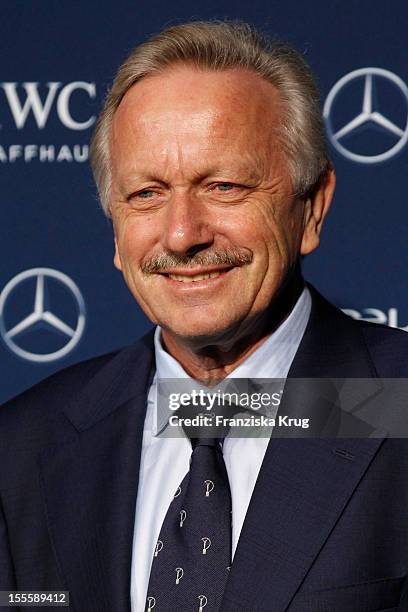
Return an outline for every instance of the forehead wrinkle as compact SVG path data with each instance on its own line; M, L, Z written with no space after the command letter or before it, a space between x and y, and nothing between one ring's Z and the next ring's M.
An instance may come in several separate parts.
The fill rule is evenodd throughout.
M122 165L117 176L119 189L124 192L129 190L138 184L150 182L161 182L169 185L181 183L187 183L198 184L206 179L222 180L236 182L244 184L249 183L259 184L268 178L273 165L273 159L265 168L265 161L254 152L243 151L238 157L234 152L230 157L228 149L217 153L215 157L210 154L209 150L190 162L184 163L185 159L180 148L176 166L170 156L164 151L154 153L155 162L146 160L132 167L130 162L125 169ZM159 154L162 160L157 163Z
M217 172L223 173L234 167L245 170L246 174L258 174L262 166L263 173L268 172L279 146L273 133L280 113L279 96L273 95L276 90L269 83L265 83L255 76L256 83L267 90L268 95L263 91L255 91L254 96L250 95L254 82L242 87L240 82L229 77L207 92L205 82L197 81L198 76L196 72L187 76L192 78L197 87L188 89L186 95L177 96L177 88L171 86L171 79L162 75L146 78L129 90L116 111L112 128L112 143L116 144L115 153L118 168L123 173L131 175L135 151L143 165L150 158L149 164L167 173L177 168L181 170L190 166L196 176L205 172L201 168L201 161L205 159ZM183 94L186 88L184 81L177 85L182 86ZM233 156L227 155L230 144ZM163 107L163 98L170 108Z

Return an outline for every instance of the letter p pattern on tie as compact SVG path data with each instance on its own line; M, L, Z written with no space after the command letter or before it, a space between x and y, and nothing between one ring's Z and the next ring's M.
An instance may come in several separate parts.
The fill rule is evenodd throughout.
M164 520L154 551L145 610L149 612L156 606L157 612L172 610L189 610L199 612L206 608L212 612L218 612L221 608L222 599L231 564L231 499L229 483L219 440L212 439L192 440L193 449L189 472L175 493Z

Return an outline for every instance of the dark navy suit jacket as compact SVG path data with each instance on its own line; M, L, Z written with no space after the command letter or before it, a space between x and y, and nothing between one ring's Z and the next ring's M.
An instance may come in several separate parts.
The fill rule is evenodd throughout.
M153 335L149 334L131 347L65 369L0 408L0 590L70 590L71 610L78 612L124 612L130 610L130 572L136 496L147 392L154 369ZM360 612L408 611L408 439L285 439L272 437L253 493L226 588L222 612ZM408 377L408 334L348 318L312 289L312 309L310 321L289 373L290 377Z

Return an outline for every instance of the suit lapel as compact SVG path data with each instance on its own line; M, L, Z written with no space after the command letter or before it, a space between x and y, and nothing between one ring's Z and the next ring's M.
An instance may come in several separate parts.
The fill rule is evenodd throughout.
M222 608L223 612L247 612L251 610L267 610L271 612L284 612L288 607L366 470L382 443L383 439L346 439L330 438L288 439L272 437L268 446L242 530L226 589ZM306 331L289 373L289 378L318 378L375 377L376 372L359 330L348 318L328 303L311 287L312 295L312 311ZM372 387L368 386L362 401L382 387L375 381ZM292 410L284 393L284 400L280 409L283 415Z
M40 462L40 475L50 536L61 575L70 594L72 607L77 612L130 611L130 576L134 519L147 392L154 371L152 341L151 337L120 353L104 367L65 411L68 427L75 427L77 440L62 447L49 449L42 454Z

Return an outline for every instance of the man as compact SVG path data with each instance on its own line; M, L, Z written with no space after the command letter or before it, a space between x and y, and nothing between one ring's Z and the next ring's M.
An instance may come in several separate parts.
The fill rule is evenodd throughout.
M408 527L408 450L404 439L329 439L233 438L202 440L158 435L170 425L156 420L156 388L160 379L190 377L208 385L228 378L352 378L405 377L407 340L405 333L349 319L302 281L299 261L317 248L334 189L334 171L327 158L317 93L310 71L301 56L285 46L269 43L244 24L198 22L169 28L134 50L119 70L100 117L92 144L93 168L105 212L112 218L115 241L115 262L137 302L157 328L131 347L69 368L21 395L0 410L1 442L0 589L69 590L72 611L175 611L272 612L408 610ZM370 390L359 401L370 400Z

